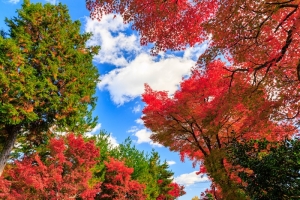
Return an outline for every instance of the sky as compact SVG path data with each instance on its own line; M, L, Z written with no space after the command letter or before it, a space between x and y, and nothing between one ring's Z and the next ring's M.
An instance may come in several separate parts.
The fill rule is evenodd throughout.
M144 126L141 118L144 105L140 97L144 90L144 84L146 83L155 90L161 90L168 91L171 96L178 88L178 86L183 77L188 77L191 69L195 64L197 58L204 52L206 45L204 44L192 48L188 48L184 51L172 52L162 52L156 57L150 55L151 44L147 46L141 46L139 42L139 37L138 33L131 30L130 24L124 24L120 15L105 15L101 21L94 21L89 17L89 13L85 6L85 0L38 0L31 0L32 3L40 2L45 3L58 4L59 2L68 6L70 15L73 20L80 20L82 25L80 31L93 33L93 37L87 42L87 46L96 45L102 46L99 54L94 57L94 65L98 68L100 75L100 81L97 85L96 95L98 99L96 108L93 114L98 117L98 123L96 127L88 133L93 134L97 134L100 130L104 130L111 135L111 142L115 145L122 143L128 136L132 139L137 149L149 152L154 148L160 155L162 161L166 160L169 164L170 168L174 173L174 179L177 183L185 185L187 194L179 198L179 200L190 200L195 196L199 196L210 184L206 176L202 177L196 174L200 166L192 167L192 163L188 159L181 163L179 154L175 152L171 152L166 148L158 144L154 143L150 140L151 131ZM9 30L4 22L5 17L10 18L16 15L16 9L20 8L23 0L0 0L0 29Z

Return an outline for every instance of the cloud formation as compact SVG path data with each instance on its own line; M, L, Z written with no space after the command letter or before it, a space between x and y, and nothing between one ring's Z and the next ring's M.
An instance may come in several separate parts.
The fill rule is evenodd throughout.
M150 139L150 137L152 134L152 132L147 130L148 129L141 129L137 131L134 133L134 137L135 136L138 138L137 143L138 144L145 143L149 143L151 146L162 147L162 145L154 142Z
M121 105L141 95L144 91L144 84L147 83L155 90L165 90L172 94L178 89L178 85L182 79L190 74L190 69L195 65L195 61L201 53L205 50L206 46L204 45L200 45L194 48L187 48L179 57L169 53L160 53L160 57L154 57L149 54L149 48L140 46L139 38L134 32L130 31L130 28L128 24L124 24L121 16L111 14L103 16L101 22L87 18L86 19L85 31L93 33L93 37L88 41L88 45L100 45L101 47L99 54L94 57L95 61L102 64L107 63L117 67L106 74L105 74L100 77L101 81L98 85L99 90L109 90L112 101L116 104ZM178 55L181 53L177 51Z
M59 1L57 0L46 0L46 2L47 2L54 5L58 4Z
M132 113L137 113L141 111L141 105L139 104L135 106L132 111L134 112Z
M101 124L99 122L90 132L86 132L85 135L88 137L90 137L96 134L99 134L101 128ZM119 146L119 144L116 139L116 138L111 135L113 134L110 134L108 139L109 143L113 146L111 147L115 147Z
M139 40L137 36L133 34L129 35L126 34L125 30L129 28L129 24L124 24L121 16L119 14L114 17L114 14L104 15L101 21L91 19L86 17L85 32L91 32L93 35L91 39L87 43L88 46L93 46L100 45L101 49L98 55L94 56L94 61L101 64L108 63L114 65L118 67L124 67L128 64L128 60L132 59L132 56L135 56L140 50Z
M178 57L169 57L160 59L160 61L155 61L155 58L146 53L141 53L131 62L125 67L121 68L117 68L113 70L101 77L101 81L98 85L98 88L101 90L105 89L109 91L112 99L115 104L121 105L126 102L130 101L139 96L144 92L144 84L146 83L150 85L154 90L164 90L169 91L172 95L178 88L178 83L182 80L182 76L190 75L190 68L194 65L194 61Z
M100 131L101 127L101 123L98 123L92 130L86 133L87 135L91 135L98 134Z
M140 118L139 118L135 120L136 123L140 125L144 125L144 123L142 119Z
M113 134L110 134L108 140L109 142L112 146L114 148L119 146L119 144L116 139L116 138L111 135Z
M8 0L8 3L16 4L20 2L20 0Z
M187 186L193 185L193 184L201 182L206 182L210 181L207 176L203 176L203 178L201 175L197 175L196 172L198 171L193 171L193 172L185 174L181 174L180 176L174 178L174 181L179 184L181 184Z
M172 161L167 161L167 164L170 166L176 164L176 162L171 160Z

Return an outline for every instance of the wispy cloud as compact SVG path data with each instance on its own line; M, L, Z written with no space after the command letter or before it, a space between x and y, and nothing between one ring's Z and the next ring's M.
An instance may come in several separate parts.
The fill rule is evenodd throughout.
M167 164L170 166L176 164L176 162L174 161L167 161Z
M143 120L139 118L140 119L136 119L135 122L140 125L144 125L144 124Z
M57 0L46 0L46 2L47 2L54 5L58 4L59 1Z
M197 175L196 172L198 171L193 171L193 172L185 174L182 174L177 177L174 178L174 181L179 184L181 184L187 186L193 185L193 184L201 182L206 182L210 181L208 177L206 176Z
M109 143L113 146L111 147L118 147L119 145L119 144L116 139L116 138L112 136L112 135L111 133L108 139Z
M98 134L100 131L101 127L101 123L98 123L92 130L86 133L86 135L90 136L96 134Z
M139 104L135 106L134 107L132 111L135 113L137 113L141 111L141 105Z
M16 4L20 2L20 0L8 0L9 3Z

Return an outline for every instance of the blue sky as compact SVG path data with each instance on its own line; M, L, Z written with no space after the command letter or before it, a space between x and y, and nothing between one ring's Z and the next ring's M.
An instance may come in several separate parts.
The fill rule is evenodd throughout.
M195 174L199 167L193 168L191 162L187 160L183 163L180 161L178 153L171 152L166 148L152 142L149 138L151 131L145 128L140 118L144 104L140 101L140 96L143 92L145 83L149 84L154 90L166 90L171 94L175 92L182 78L188 76L197 58L205 49L205 45L200 45L194 48L187 48L187 50L180 52L173 52L161 53L156 57L150 56L150 46L140 46L139 41L139 35L130 29L130 24L123 24L121 16L105 15L101 21L94 21L89 18L89 13L85 7L85 0L76 1L66 0L42 0L42 1L31 0L33 3L37 2L57 4L59 2L67 5L71 16L73 20L80 20L82 23L81 32L92 32L93 36L87 45L100 45L101 49L99 53L94 59L94 63L97 67L101 75L101 82L98 83L96 94L98 98L97 106L94 115L98 117L98 125L90 133L94 134L98 133L101 128L111 134L111 139L112 143L117 144L123 142L125 138L131 137L138 149L150 152L152 148L159 152L162 160L166 160L170 165L170 169L175 173L174 177L177 183L185 185L187 194L179 199L182 200L188 200L204 191L210 184L205 177L201 178ZM8 30L4 22L5 17L10 18L15 16L15 11L22 5L22 0L0 0L0 29Z

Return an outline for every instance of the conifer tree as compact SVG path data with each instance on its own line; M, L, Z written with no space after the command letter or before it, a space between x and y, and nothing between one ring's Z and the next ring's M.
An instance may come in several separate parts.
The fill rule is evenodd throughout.
M66 6L60 4L56 6L49 4L31 4L29 0L25 0L21 9L17 11L17 17L10 19L6 19L6 23L9 28L8 35L6 38L0 36L0 153L0 175L2 174L5 164L8 159L17 137L21 135L26 137L26 143L30 142L38 144L45 138L45 134L50 130L83 132L95 125L95 121L91 115L96 100L93 96L99 75L97 69L92 63L92 58L98 51L99 47L85 47L86 42L92 35L88 33L80 34L80 22L71 20Z

